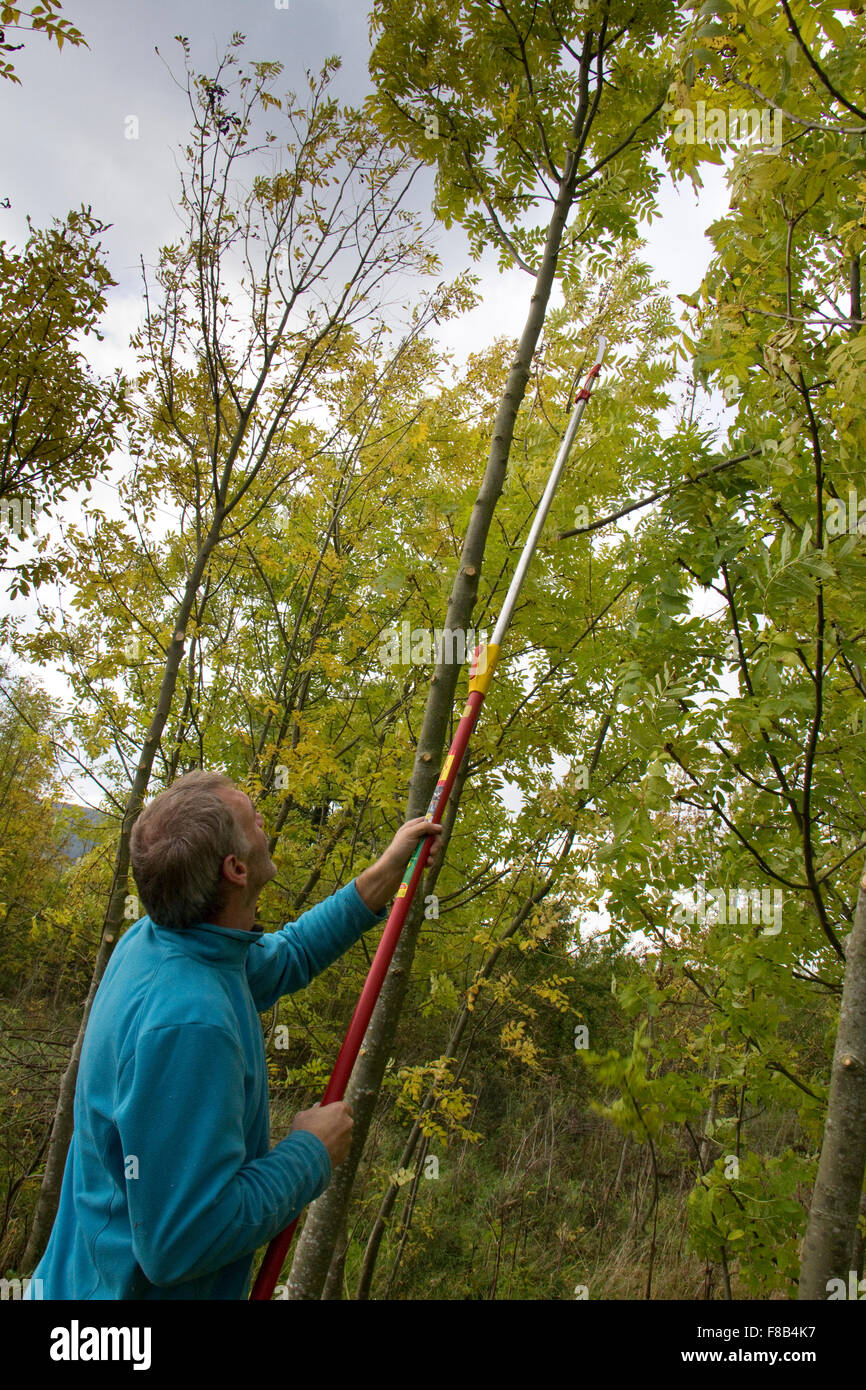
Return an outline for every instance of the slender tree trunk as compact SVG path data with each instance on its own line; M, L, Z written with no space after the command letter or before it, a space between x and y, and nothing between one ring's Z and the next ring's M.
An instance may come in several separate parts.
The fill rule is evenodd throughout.
M712 1074L710 1081L710 1095L707 1112L704 1122L702 1139L699 1152L699 1161L702 1173L706 1172L710 1165L711 1155L711 1131L715 1123L717 1108L717 1085L720 1069L720 1058L717 1054L714 1062Z
M322 1295L322 1300L329 1300L338 1301L343 1299L344 1292L345 1262L348 1245L348 1213L343 1218L336 1247L331 1262Z
M346 1206L399 1019L422 919L423 895L418 894L404 926L346 1094L355 1109L352 1150L323 1195L311 1207L295 1252L288 1292L292 1299L320 1298L343 1210ZM474 505L449 601L445 626L450 630L469 630L488 534L504 483L516 417L524 396L533 358L542 329L555 274L563 233L573 199L578 157L570 151L547 234L546 243L527 318L496 416L487 467ZM424 814L436 782L460 667L457 663L439 663L432 677L407 801L406 818Z
M864 1259L866 1259L866 1233L863 1229L863 1224L866 1220L866 1193L862 1193L859 1208L859 1223L854 1245L853 1267L855 1271L858 1282L864 1277Z
M866 1166L866 864L860 882L853 928L845 949L846 967L832 1070L829 1100L817 1177L804 1240L798 1297L802 1300L826 1300L830 1279L843 1279L847 1291L849 1272L855 1268L858 1218Z
M187 625L208 559L219 538L223 514L218 510L210 530L199 551L187 581L175 622L173 638L169 646L157 703L140 756L125 808L116 855L111 892L93 972L78 1032L67 1067L63 1075L49 1143L45 1170L22 1267L26 1274L31 1273L47 1245L59 1200L68 1149L74 1125L74 1098L80 1058L88 1019L96 993L124 924L128 886L130 833L139 813L151 773L156 750L170 712L182 656Z
M385 1298L390 1300L394 1285L402 1260L416 1203L429 1141L425 1135L420 1146L411 1187L404 1206L397 1235L399 1243L385 1292Z

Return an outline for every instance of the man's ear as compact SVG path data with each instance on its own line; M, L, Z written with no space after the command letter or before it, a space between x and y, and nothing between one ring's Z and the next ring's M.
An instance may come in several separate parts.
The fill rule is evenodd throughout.
M222 875L226 881L234 886L246 887L248 875L246 861L238 859L235 855L229 855L224 858L221 867Z

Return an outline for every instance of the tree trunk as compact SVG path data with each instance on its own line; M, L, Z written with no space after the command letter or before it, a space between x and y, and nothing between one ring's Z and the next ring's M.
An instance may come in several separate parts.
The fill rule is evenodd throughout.
M348 1245L348 1216L347 1212L342 1221L336 1247L332 1258L322 1294L322 1300L342 1301L344 1294L345 1262Z
M858 1283L864 1276L864 1259L866 1259L866 1231L862 1228L866 1220L866 1193L862 1193L859 1208L859 1223L854 1245L853 1264Z
M804 1240L798 1297L802 1300L826 1300L830 1279L843 1279L847 1291L849 1272L855 1269L857 1225L866 1164L866 864L860 882L853 928L846 945L846 967L832 1070L830 1093L819 1166Z
M420 928L424 896L431 890L426 881L406 920L346 1094L354 1109L353 1142L349 1157L340 1166L328 1189L311 1207L295 1252L288 1290L290 1299L320 1299L343 1212L346 1206L399 1019ZM523 400L533 358L545 318L563 234L573 198L578 156L570 151L547 235L545 249L526 321L496 415L488 462L471 516L447 610L446 628L466 631L470 626L488 534L504 482L517 413ZM460 669L457 663L439 663L432 678L407 801L406 818L424 815L436 782Z
M717 1084L720 1071L720 1058L718 1053L715 1058L710 1083L710 1095L707 1112L703 1126L703 1133L699 1151L699 1163L702 1175L709 1169L711 1158L711 1132L716 1120L717 1106Z

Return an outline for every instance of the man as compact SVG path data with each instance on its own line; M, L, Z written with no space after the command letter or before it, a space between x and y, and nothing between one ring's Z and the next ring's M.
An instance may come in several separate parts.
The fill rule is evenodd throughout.
M283 995L303 988L383 916L422 835L441 834L442 827L420 818L406 821L380 859L333 895L278 932L265 934L254 925L259 892L276 874L261 819L249 797L219 773L193 772L181 777L142 810L131 835L131 868L147 914L122 936L97 991L83 1044L74 1105L74 1132L65 1168L59 1207L48 1247L33 1276L48 1299L239 1299L247 1296L253 1255L323 1191L350 1149L351 1106L342 1101L298 1113L288 1136L270 1151L266 1056L259 1015Z

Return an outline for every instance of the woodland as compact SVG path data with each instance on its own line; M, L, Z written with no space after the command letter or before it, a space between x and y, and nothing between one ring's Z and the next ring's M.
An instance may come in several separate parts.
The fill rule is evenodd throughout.
M353 1151L301 1223L277 1297L357 1300L828 1300L864 1277L866 1205L866 344L860 260L866 240L866 19L863 7L816 0L372 0L369 99L346 105L336 55L298 92L237 33L216 62L166 35L173 74L189 90L189 127L165 173L178 212L174 237L142 271L135 371L98 372L87 359L116 285L104 244L107 209L79 206L0 252L0 1276L32 1273L51 1229L69 1139L77 1064L89 1008L120 934L142 915L129 865L129 833L143 804L185 770L225 770L262 811L278 873L259 903L266 931L291 921L372 863L407 817L424 815L468 689L465 653L431 649L427 635L491 631L599 335L607 352L445 816L447 848L417 893L347 1093L355 1112ZM273 1142L321 1095L376 947L375 929L310 986L265 1017ZM713 254L700 284L657 281L639 227L658 218L665 186L701 189L708 165L728 168L730 207L707 231ZM524 273L513 332L456 364L435 335L480 303L474 258L493 247L501 270ZM0 77L17 85L16 47L87 42L55 0L0 12ZM444 275L436 238L461 227L470 252L457 276ZM102 476L117 488L109 510L90 485ZM38 518L31 533L14 523L26 503ZM744 137L746 111L773 117ZM62 673L65 698L39 674Z

